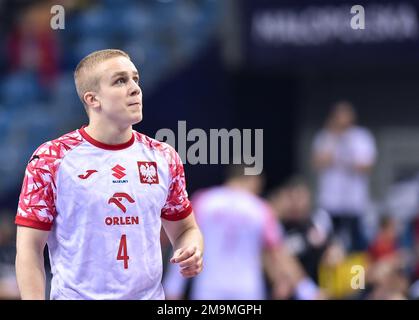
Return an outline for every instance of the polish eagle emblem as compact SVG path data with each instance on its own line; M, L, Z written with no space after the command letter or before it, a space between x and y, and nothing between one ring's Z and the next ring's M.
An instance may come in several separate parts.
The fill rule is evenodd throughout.
M138 166L140 175L140 179L141 183L152 184L158 184L159 182L156 162L148 162L138 161Z

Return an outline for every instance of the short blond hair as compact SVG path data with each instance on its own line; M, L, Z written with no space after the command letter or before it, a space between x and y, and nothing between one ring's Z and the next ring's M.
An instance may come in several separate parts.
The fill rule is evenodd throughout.
M84 106L85 104L83 97L86 92L91 91L97 91L99 88L99 78L97 74L91 72L97 65L109 59L120 56L125 57L131 60L128 54L122 50L116 49L105 49L92 52L81 60L78 64L74 72L74 77L77 93Z

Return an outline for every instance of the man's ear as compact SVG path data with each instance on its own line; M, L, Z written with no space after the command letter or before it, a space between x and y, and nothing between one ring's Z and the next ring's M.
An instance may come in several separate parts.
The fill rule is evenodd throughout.
M94 92L88 91L83 95L83 99L87 107L88 106L90 108L98 108L100 107L100 103L98 99L97 98L97 94Z

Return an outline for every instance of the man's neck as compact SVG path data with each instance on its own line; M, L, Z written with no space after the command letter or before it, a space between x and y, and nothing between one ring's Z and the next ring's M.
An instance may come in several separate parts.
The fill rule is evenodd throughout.
M350 129L349 125L348 127L329 127L329 131L335 135L339 135L338 136L342 135Z
M249 183L246 183L246 181L242 181L237 179L230 179L224 183L224 185L230 188L238 190L245 191L250 193L254 193Z
M84 129L89 136L98 141L105 144L113 145L122 144L127 142L131 139L132 135L132 126L124 127L126 128L121 128L116 126L108 125L98 125L100 124L90 122Z

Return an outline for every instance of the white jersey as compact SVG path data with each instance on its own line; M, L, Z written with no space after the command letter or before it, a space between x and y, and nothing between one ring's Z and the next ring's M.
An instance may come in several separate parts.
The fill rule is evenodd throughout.
M162 261L160 242L161 219L178 220L187 217L192 211L186 190L183 166L179 156L171 146L134 131L130 142L118 145L107 145L94 140L82 128L40 146L35 152L26 169L15 222L19 225L51 231L47 240L52 272L51 299L164 299L164 293L161 285Z
M194 278L191 290L191 299L214 299L218 300L241 299L265 299L265 285L263 275L262 253L264 248L279 245L281 237L280 229L268 204L256 196L247 192L227 187L215 187L198 193L192 200L195 215L205 240L205 265L202 272ZM163 283L167 297L181 296L185 287L185 279L178 273L178 266L171 264Z
M371 165L375 162L376 154L375 142L371 133L366 129L358 127L354 127L339 136L323 129L315 138L313 144L313 151L331 153L335 160L333 165L324 169L319 173L318 188L318 205L332 213L339 213L346 212L354 214L359 214L364 212L369 202L369 175L358 172L353 169L353 165Z

